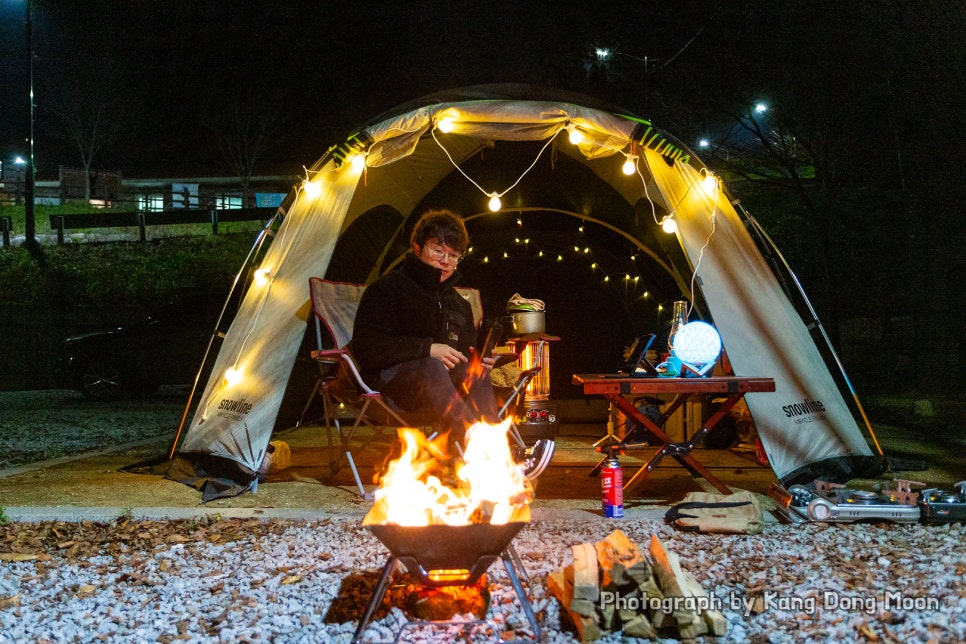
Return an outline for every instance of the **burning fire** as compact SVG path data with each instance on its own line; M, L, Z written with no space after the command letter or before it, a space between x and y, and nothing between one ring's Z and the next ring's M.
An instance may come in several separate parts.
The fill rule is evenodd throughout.
M399 458L389 463L375 493L375 503L365 518L364 524L394 524L404 526L449 525L466 525L474 523L502 524L529 520L529 504L532 499L532 486L511 456L507 435L510 419L494 425L479 421L467 429L463 459L443 460L439 457L446 453L446 435L430 442L419 429L400 428L398 432L403 444L403 452Z

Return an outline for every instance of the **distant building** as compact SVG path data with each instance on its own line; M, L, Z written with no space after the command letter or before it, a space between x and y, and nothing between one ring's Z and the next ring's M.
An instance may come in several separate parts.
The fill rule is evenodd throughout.
M249 207L277 207L300 179L294 175L255 176L250 179L247 195L239 177L188 177L136 179L123 177L122 173L97 170L91 172L90 201L93 205L125 211L144 211L151 212L181 209L233 209ZM84 170L80 168L68 168L61 166L57 181L36 181L35 186L35 203L49 205L84 202L86 188ZM21 168L6 163L0 170L0 206L20 205L23 201L24 174Z

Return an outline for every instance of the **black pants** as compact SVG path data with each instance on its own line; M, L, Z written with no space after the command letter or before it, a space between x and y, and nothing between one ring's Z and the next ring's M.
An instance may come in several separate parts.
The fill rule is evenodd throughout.
M431 357L397 364L381 371L377 388L402 410L412 412L429 410L451 434L452 439L461 442L467 427L481 420L491 423L499 422L495 393L487 371L482 369L468 370L470 363L462 363L451 371L447 370L441 361Z

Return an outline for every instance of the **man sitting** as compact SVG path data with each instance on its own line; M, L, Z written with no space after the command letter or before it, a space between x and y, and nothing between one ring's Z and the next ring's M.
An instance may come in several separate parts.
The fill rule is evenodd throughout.
M453 442L462 443L466 428L479 420L497 424L499 414L489 373L495 363L492 356L482 356L482 369L468 369L470 350L476 344L477 332L470 304L453 288L462 280L457 267L469 243L468 234L461 218L449 210L430 210L420 218L410 237L411 250L400 265L368 286L360 302L353 329L353 352L360 365L364 380L389 398L405 412L428 408L449 432ZM548 464L554 448L553 441L539 441L517 457L529 479L538 476Z

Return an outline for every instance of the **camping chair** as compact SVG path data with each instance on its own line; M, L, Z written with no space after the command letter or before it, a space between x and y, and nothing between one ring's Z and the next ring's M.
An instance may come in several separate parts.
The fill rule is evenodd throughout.
M330 458L330 470L334 476L340 468L343 458L347 460L358 482L358 477L348 446L357 429L362 425L372 428L377 436L386 427L425 427L434 425L436 419L420 413L408 413L401 410L388 399L365 383L347 346L351 340L353 325L358 306L366 286L311 277L308 282L315 323L317 349L310 352L320 369L312 395L306 403L296 427L301 426L310 406L317 396L321 396L323 403L323 415L331 454L333 446L333 428L338 436L343 450L342 455ZM457 288L458 292L470 302L476 325L482 321L483 314L479 290L470 288ZM343 427L344 409L351 410L354 418L349 429ZM334 344L333 348L324 348L322 329L324 325Z

